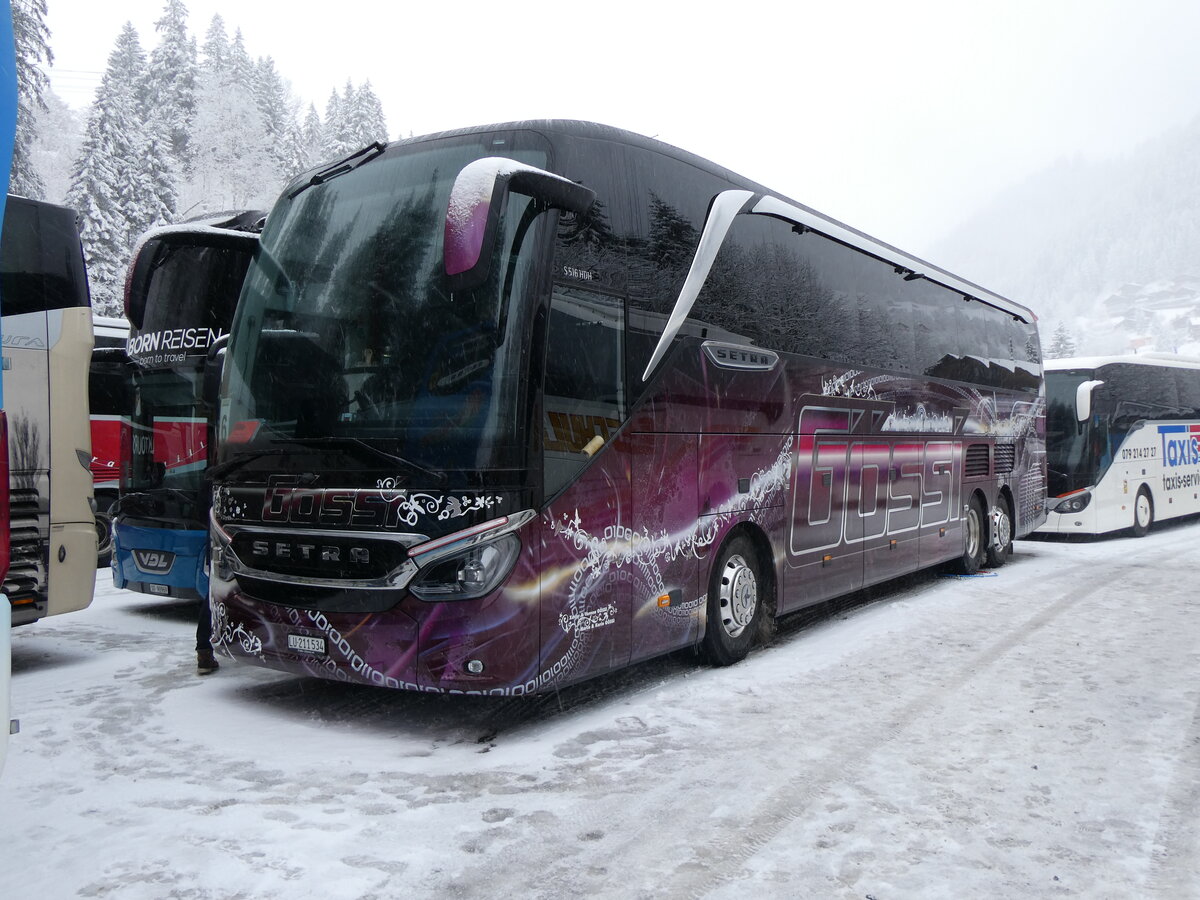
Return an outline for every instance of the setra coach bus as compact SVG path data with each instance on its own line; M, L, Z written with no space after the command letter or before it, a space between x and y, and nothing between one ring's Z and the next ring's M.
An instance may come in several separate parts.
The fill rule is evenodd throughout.
M212 517L213 643L223 654L286 671L399 689L516 695L554 688L680 648L698 645L716 665L741 660L779 615L927 566L949 563L965 574L999 564L1045 517L1044 401L1037 325L1030 311L689 153L625 131L588 123L540 121L469 129L372 146L290 182L272 210L238 304L224 365Z
M120 496L113 531L112 573L115 587L163 596L196 599L208 596L208 489L205 479L214 413L212 396L206 396L204 373L209 350L225 340L243 279L261 231L262 211L230 211L146 232L135 249L126 284L126 313L131 325L126 351L132 374L129 407L130 438L120 479Z
M1046 362L1048 489L1048 518L1038 533L1096 535L1126 530L1139 537L1146 535L1154 522L1200 513L1200 360L1169 354L1145 354L1138 356L1055 359Z

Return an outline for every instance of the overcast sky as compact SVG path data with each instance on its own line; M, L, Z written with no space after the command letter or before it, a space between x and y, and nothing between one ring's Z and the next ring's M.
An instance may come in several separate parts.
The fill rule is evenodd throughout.
M734 0L726 4L615 0L575 5L562 0L312 3L305 0L188 0L189 30L201 40L215 12L223 16L230 34L240 26L251 56L271 55L299 98L323 111L332 88L369 79L383 102L393 138L473 124L545 117L587 119L631 129L698 153L908 251L922 255L934 241L987 203L998 191L1065 157L1117 155L1200 114L1200 4L1192 0L838 0ZM122 23L132 20L148 52L158 41L153 27L165 0L49 0L54 89L74 107L88 105Z

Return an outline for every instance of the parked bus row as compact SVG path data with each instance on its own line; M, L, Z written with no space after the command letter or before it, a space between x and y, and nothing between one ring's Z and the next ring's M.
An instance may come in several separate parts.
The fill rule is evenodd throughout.
M478 128L377 145L293 180L270 211L221 215L148 233L130 262L125 345L100 347L100 320L93 369L93 447L101 550L110 534L115 585L165 596L211 598L217 651L283 671L412 690L520 695L558 687L683 647L697 646L717 665L739 661L782 615L924 567L946 565L965 575L1005 564L1015 540L1036 533L1146 532L1153 520L1200 512L1200 367L1173 360L1043 360L1032 311L693 155L630 133L586 123L553 121Z

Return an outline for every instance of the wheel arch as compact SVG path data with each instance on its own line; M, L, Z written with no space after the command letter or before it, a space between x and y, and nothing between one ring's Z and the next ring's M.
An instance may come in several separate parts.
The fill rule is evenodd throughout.
M724 547L738 536L745 536L750 542L754 550L759 569L766 581L763 599L764 614L763 618L764 624L773 622L778 613L779 574L776 565L775 556L765 530L757 523L751 520L744 520L728 530L715 548L710 565L706 583L711 584L713 569Z

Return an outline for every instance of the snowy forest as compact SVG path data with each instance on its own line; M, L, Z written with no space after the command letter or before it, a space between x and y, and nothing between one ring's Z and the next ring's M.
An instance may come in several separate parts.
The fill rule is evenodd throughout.
M53 64L53 38L46 24L47 0L12 0L19 100L17 130L9 189L12 193L66 205L78 210L94 308L101 315L121 316L125 272L135 243L144 230L221 210L268 207L288 178L322 161L341 157L375 140L389 139L382 105L368 82L332 88L323 115L294 96L288 81L269 55L253 57L238 28L215 15L200 38L191 32L184 0L167 0L155 25L155 45L147 51L132 24L127 23L117 38L93 101L82 118L53 93L45 70Z

